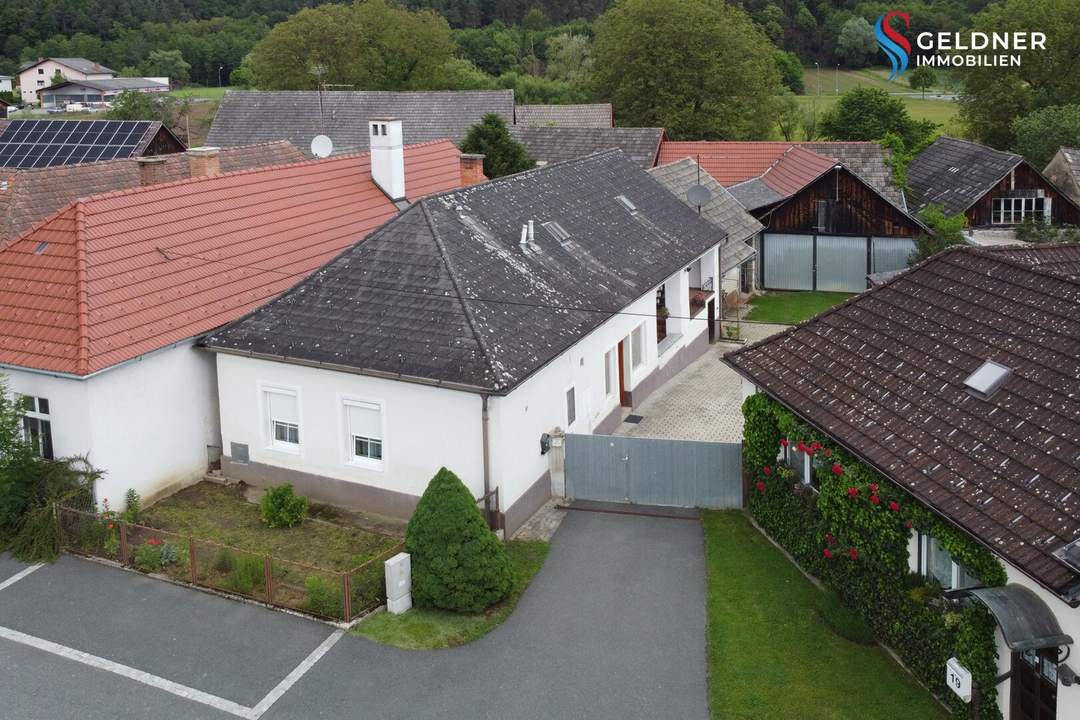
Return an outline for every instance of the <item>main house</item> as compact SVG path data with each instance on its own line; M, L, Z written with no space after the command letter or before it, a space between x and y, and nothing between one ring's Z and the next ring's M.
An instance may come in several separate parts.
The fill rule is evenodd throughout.
M224 474L258 484L289 482L310 497L408 518L431 477L443 465L456 471L477 498L498 496L497 513L510 534L551 496L551 482L542 437L558 428L575 433L611 432L626 411L707 349L709 326L704 308L714 295L725 234L616 149L423 199L280 298L206 338L205 346L217 354Z
M927 228L909 212L903 192L893 183L885 151L875 142L687 142L663 141L660 150L660 164L687 158L694 159L765 226L757 241L757 257L744 274L742 289L815 290L858 292L868 287L867 275L904 269L914 248L914 237Z
M52 84L54 76L60 75L67 80L102 80L116 78L116 71L84 58L38 58L37 60L24 63L19 67L18 75L21 98L24 103L31 104L38 102L38 91Z
M106 473L96 488L97 499L118 498L130 487L151 498L199 479L220 454L215 358L193 347L200 335L234 320L285 291L399 212L411 200L480 179L465 174L458 149L446 140L401 148L400 133L378 135L373 153L221 173L217 148L190 149L190 178L91 196L72 201L15 238L0 256L0 372L26 408L26 430L43 456L87 454L90 462Z
M859 608L895 644L909 644L913 634L927 633L904 659L928 673L922 678L944 692L945 660L954 652L981 674L983 695L996 688L998 706L1008 720L1079 720L1080 695L1068 649L1080 633L1080 400L1080 244L993 248L962 247L946 251L804 324L724 356L744 380L744 395L764 393L778 409L766 425L784 414L793 418L767 438L764 462L790 465L810 509L805 527L789 525L780 532L797 555L808 544L817 553L803 554L803 562L823 562L835 578L861 577L864 582L892 582L896 596L879 597L879 606ZM997 665L977 667L980 660L955 641L947 616L975 603L986 606L1000 625L988 650L997 650ZM901 565L945 593L945 601L929 614L910 603L902 576L891 576L887 548L894 532ZM762 502L786 503L788 521L802 504L791 499L794 486L777 481L778 472L750 466ZM922 614L917 624L874 614L905 607ZM841 533L850 533L853 555L833 544ZM774 445L781 432L796 433L785 448ZM919 663L940 653L940 665L920 668ZM816 526L817 517L847 526ZM843 466L825 456L850 455ZM747 435L748 448L760 441L758 435ZM836 488L821 484L840 475ZM854 548L859 537L870 547Z

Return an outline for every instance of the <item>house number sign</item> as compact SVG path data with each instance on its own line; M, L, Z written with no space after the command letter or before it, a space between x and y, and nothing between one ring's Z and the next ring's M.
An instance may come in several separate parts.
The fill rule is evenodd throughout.
M971 702L972 692L972 680L970 671L962 665L960 663L957 658L953 657L947 661L946 672L946 679L949 689L959 697L966 703Z

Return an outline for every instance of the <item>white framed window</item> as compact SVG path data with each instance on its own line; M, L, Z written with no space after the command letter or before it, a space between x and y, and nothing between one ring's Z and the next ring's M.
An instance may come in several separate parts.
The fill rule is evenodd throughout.
M24 440L30 443L36 453L44 459L54 459L53 446L51 434L51 426L50 407L48 399L26 395L18 395L17 400L18 404L23 413L22 422L22 428Z
M945 590L961 589L980 586L981 582L977 577L955 561L950 554L934 536L919 533L919 573L929 580L935 581Z
M301 439L299 401L298 393L293 389L276 388L264 388L263 393L265 416L268 432L268 446L281 451L298 453Z
M576 395L575 388L572 386L566 390L566 405L567 427L568 428L573 425L576 420Z
M613 397L616 391L617 386L616 379L617 368L616 361L616 355L617 349L613 348L604 354L604 362L605 394L607 398Z
M384 426L382 405L377 402L346 398L344 404L349 463L381 469L384 456Z
M644 363L644 331L645 325L643 322L633 330L631 334L631 364L634 369L641 367Z
M1005 198L994 198L992 202L992 224L1003 224L1008 225L1022 223L1027 217L1034 216L1037 221L1049 222L1049 199L1041 197L1007 197Z

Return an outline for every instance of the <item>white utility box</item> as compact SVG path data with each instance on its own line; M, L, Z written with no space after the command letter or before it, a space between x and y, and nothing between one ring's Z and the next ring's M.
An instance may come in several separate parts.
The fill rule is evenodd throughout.
M411 608L411 559L409 554L402 552L386 560L384 564L387 596L387 610L393 614L402 614Z

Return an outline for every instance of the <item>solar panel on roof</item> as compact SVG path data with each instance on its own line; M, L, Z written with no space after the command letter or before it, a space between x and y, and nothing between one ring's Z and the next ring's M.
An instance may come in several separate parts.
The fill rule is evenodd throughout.
M0 134L0 167L17 168L42 167L132 157L140 142L153 125L152 121L70 120L12 120Z

